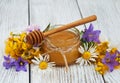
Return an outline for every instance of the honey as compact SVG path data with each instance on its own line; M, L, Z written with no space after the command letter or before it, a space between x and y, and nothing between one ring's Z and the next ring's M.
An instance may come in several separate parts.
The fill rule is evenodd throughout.
M48 53L50 56L50 61L52 62L56 62L54 63L58 66L62 66L65 65L65 60L66 60L68 65L69 65L75 62L78 57L80 57L80 52L79 54L78 49L80 45L80 41L79 32L76 28L71 28L73 29L70 29L56 33L51 35L46 38L45 38L44 42L42 46L44 53Z

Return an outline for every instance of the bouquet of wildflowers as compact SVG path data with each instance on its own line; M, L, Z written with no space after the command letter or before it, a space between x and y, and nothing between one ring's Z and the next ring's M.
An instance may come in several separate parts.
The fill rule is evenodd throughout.
M45 54L42 54L41 47L36 45L36 46L31 45L27 43L26 42L25 38L28 33L34 30L38 30L41 29L37 26L30 26L27 30L23 32L18 34L13 34L15 33L11 32L9 37L5 42L5 50L6 56L5 54L4 59L3 66L7 69L9 69L13 67L15 68L17 72L23 70L23 71L27 71L26 65L30 64L34 64L36 69L40 70L40 72L43 71L49 70L55 67L55 62L50 62L49 59L50 58L48 54L44 53ZM101 31L99 30L94 30L94 28L92 24L90 24L90 26L82 31L80 31L80 37L81 44L78 49L81 55L75 62L81 66L85 65L89 65L94 64L96 68L94 69L97 71L101 74L104 74L109 71L112 72L114 69L119 68L120 64L120 54L119 50L115 47L113 47L111 48L108 41L100 41L100 38L99 38ZM48 25L47 29L44 30L46 30L48 29L50 25Z

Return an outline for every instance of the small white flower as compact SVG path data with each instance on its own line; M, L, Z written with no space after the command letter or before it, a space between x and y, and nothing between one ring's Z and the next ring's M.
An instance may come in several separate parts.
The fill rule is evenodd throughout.
M49 62L49 55L48 54L44 55L40 55L40 53L38 59L37 57L33 57L35 58L31 60L35 65L34 69L36 70L36 68L38 72L41 71L39 72L44 71L51 71L51 69L55 66L55 62Z
M81 65L89 65L87 64L91 65L91 62L96 62L96 59L98 56L97 57L98 53L96 51L96 47L87 43L83 45L83 48L81 45L79 49L78 47L79 52L83 55L75 61L77 62L75 63L79 63Z

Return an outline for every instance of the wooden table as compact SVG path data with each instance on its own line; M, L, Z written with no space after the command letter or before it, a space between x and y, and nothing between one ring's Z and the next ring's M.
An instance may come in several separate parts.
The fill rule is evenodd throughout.
M120 31L120 0L0 0L0 83L120 83L120 70L115 70L111 73L108 72L108 73L103 76L94 70L95 66L94 65L88 66L79 66L75 65L71 66L68 73L65 72L63 67L58 68L54 69L51 73L43 74L44 73L38 74L34 72L36 71L32 71L32 66L28 66L28 71L26 72L16 72L15 69L5 70L5 69L2 65L3 61L4 49L4 42L5 40L8 36L10 31L21 31L25 29L27 25L33 25L31 24L39 25L41 26L41 30L42 30L46 27L48 23L51 23L52 25L57 24L63 24L68 23L73 21L90 15L95 14L97 15L98 19L97 21L93 22L95 29L99 29L101 30L103 35L106 36L111 43L116 46L120 49L120 37L119 39ZM83 30L86 26L87 28L89 24L88 24L77 27L81 30Z

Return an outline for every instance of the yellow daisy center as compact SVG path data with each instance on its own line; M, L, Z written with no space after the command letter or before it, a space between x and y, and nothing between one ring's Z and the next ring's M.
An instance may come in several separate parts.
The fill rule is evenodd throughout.
M48 65L48 63L44 61L43 61L39 63L39 68L43 70L46 69L47 69Z
M85 59L90 59L91 55L91 53L87 51L85 52L84 52L82 57Z

